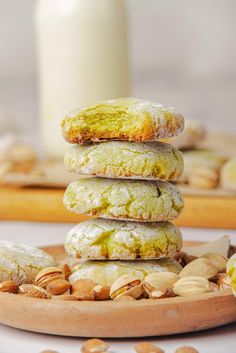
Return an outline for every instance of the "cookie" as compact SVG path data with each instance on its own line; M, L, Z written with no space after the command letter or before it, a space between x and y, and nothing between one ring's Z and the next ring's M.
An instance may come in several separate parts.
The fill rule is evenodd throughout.
M100 177L117 178L146 179L176 180L180 177L183 171L183 156L181 152L169 144L158 142L140 144L132 142L120 141L112 141L95 144L77 145L72 147L65 155L64 163L66 168L71 171L83 174L95 175Z
M169 183L161 181L140 181L97 178L83 178L69 184L64 195L64 203L67 209L76 213L83 213L88 215L92 215L104 218L149 222L164 221L176 218L179 214L183 207L184 202L180 192L176 187Z
M217 174L219 175L221 167L222 167L226 160L226 158L217 152L211 150L203 149L199 149L197 150L193 150L185 151L183 152L184 160L184 171L180 179L178 180L181 182L188 183L189 179L193 176L195 175L195 170L199 168L204 168L209 169L213 171Z
M172 108L165 108L160 104L133 98L122 98L102 102L89 106L80 108L72 112L61 121L62 132L65 139L70 143L82 143L86 141L93 141L93 142L111 139L134 141L138 142L145 141L155 141L159 139L178 135L184 129L184 120L183 116Z
M227 273L231 281L231 287L233 292L236 298L236 254L234 254L229 260L227 264Z
M180 230L174 225L168 222L154 223L143 223L98 219L82 222L77 225L68 232L65 244L65 248L68 255L79 258L100 259L118 259L122 260L145 259L155 259L172 256L177 252L181 250L182 244L182 238Z
M140 277L141 280L150 273L157 272L172 272L178 274L182 268L180 264L175 260L171 258L166 258L157 260L135 261L87 261L83 263L80 263L74 266L73 272L69 278L70 282L73 282L79 279L91 279L98 284L103 285L109 286L119 277L126 274L134 275L134 277Z
M7 280L13 280L20 284L23 283L33 283L36 276L43 268L49 267L55 265L53 258L43 251L37 248L36 248L22 244L19 244L8 241L0 241L0 282Z
M224 188L228 190L235 191L236 193L236 158L232 158L225 163L221 170L220 177L221 184L223 187Z
M185 125L183 133L181 135L168 139L163 140L163 142L171 143L174 146L182 150L191 149L196 148L199 143L205 140L206 135L206 131L204 126L200 123L198 121L185 119Z

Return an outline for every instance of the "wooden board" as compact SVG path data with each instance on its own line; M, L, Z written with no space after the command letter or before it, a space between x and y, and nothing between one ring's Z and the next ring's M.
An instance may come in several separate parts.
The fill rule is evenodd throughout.
M36 332L68 336L85 337L133 337L158 336L197 331L215 327L236 321L236 299L232 294L230 288L222 291L209 293L187 298L176 297L156 300L146 299L130 302L117 302L113 301L93 302L78 302L58 301L29 298L12 294L0 293L0 323L13 327ZM55 257L61 260L64 255L62 246L44 248Z
M64 189L36 188L24 188L2 187L0 190L0 220L7 220L41 221L50 222L67 222L76 223L89 218L88 216L75 214L66 210L63 205L63 199ZM226 194L222 195L219 194L210 196L209 194L199 195L185 194L185 206L183 212L175 222L178 226L201 227L236 229L236 196Z
M63 199L64 189L36 188L20 188L4 187L0 189L0 220L14 220L46 222L67 222L76 223L89 218L87 215L77 215L66 210L63 204Z

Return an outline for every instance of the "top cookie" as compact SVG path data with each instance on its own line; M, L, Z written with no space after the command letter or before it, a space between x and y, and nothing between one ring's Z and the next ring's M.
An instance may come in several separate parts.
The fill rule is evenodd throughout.
M155 141L164 138L176 136L184 129L184 120L183 116L172 108L165 108L160 104L133 98L121 98L102 102L89 106L75 110L63 119L62 124L62 131L65 139L70 143L82 143L88 141L93 141L93 142L111 139L116 140L124 140L140 142L143 141Z

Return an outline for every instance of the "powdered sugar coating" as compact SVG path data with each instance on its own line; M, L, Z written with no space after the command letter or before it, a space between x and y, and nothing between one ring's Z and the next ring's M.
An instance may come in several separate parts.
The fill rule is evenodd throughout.
M95 175L100 177L117 178L137 179L156 180L177 180L181 175L183 171L183 157L181 152L169 144L159 142L143 143L139 143L123 141L108 141L110 142L97 143L72 146L65 154L64 162L65 166L68 170L82 174Z
M40 249L29 246L8 241L0 241L0 281L10 280L14 280L20 284L23 283L32 283L35 277L40 270L46 267L52 266L54 265L54 261L52 257Z
M130 97L105 101L89 106L79 108L73 111L62 120L62 133L66 140L71 143L82 143L87 141L91 141L95 142L107 140L124 140L140 142L151 141L156 141L160 139L179 135L184 130L184 117L173 108L166 108L161 104Z
M77 181L70 183L64 195L64 203L68 210L78 213L82 213L110 219L130 220L144 222L155 222L171 220L177 217L183 208L184 203L183 198L179 190L173 185L169 183L161 181L152 182L148 181L125 180L98 178L82 178Z
M157 260L135 261L87 261L83 263L78 264L74 267L73 272L69 279L72 283L78 279L91 279L98 284L110 286L117 278L125 274L129 274L139 278L142 280L147 274L155 272L172 272L178 274L182 268L179 263L175 260L171 258L166 258Z
M154 223L129 222L110 220L106 220L98 219L81 222L70 230L67 235L65 245L65 249L70 256L81 258L100 259L118 259L122 260L145 259L154 259L172 256L182 248L182 238L180 230L174 225L168 222Z

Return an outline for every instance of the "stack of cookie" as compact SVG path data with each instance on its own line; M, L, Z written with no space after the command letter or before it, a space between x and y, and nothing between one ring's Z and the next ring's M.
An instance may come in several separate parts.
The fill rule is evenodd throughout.
M177 113L171 108L165 108L161 105L142 100L130 98L104 102L74 111L63 119L62 128L65 139L70 143L75 144L65 155L65 166L70 171L96 177L82 178L71 183L65 192L64 203L68 210L93 216L100 217L80 223L68 232L65 246L67 253L71 256L88 260L82 264L77 265L70 279L89 278L100 284L110 285L118 276L131 272L139 276L156 271L170 271L178 273L180 268L177 262L171 257L182 248L182 239L180 230L173 224L169 222L178 216L183 206L183 199L181 194L175 186L168 182L176 180L180 177L183 171L183 158L181 152L169 144L156 141L178 135L184 128L184 117Z

